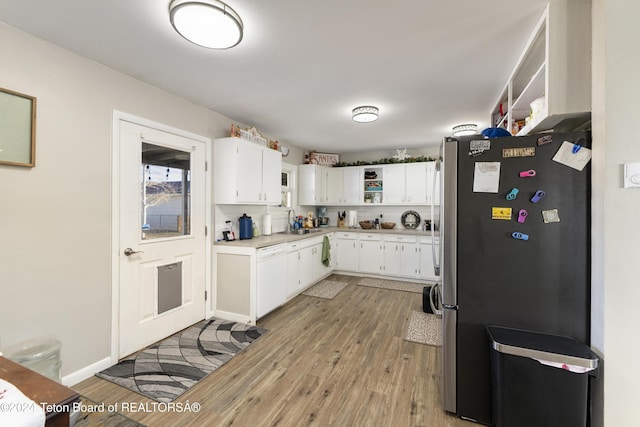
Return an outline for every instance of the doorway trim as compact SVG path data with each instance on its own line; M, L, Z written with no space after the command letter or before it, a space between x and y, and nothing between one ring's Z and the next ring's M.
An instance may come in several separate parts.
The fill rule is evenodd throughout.
M207 231L205 238L205 287L208 297L205 303L205 318L209 318L213 315L212 271L211 261L212 251L212 231L210 226L212 217L211 174L210 162L211 158L211 139L206 137L117 110L113 110L112 126L111 191L111 281L112 285L111 300L112 307L111 314L111 333L110 356L113 365L119 361L119 343L120 275L120 203L120 123L124 121L151 128L201 142L205 144L205 226Z

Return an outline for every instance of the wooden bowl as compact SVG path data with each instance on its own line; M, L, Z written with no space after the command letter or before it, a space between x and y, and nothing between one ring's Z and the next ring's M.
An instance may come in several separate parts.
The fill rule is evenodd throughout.
M375 225L373 221L360 221L359 223L362 229L373 229Z
M382 222L381 225L382 228L385 229L392 229L395 227L396 223L394 222Z

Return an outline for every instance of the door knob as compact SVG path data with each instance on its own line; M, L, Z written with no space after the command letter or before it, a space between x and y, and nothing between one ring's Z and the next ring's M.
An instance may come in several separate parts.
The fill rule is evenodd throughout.
M124 255L129 256L138 253L143 253L143 251L134 251L134 250L130 248L126 248L124 251Z

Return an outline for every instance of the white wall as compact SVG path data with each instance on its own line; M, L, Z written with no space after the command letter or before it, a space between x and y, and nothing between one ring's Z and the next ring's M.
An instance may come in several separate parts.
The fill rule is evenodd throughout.
M228 136L231 121L225 117L16 30L0 23L0 51L2 55L0 87L37 97L36 167L32 169L0 165L0 271L0 339L3 347L35 337L51 336L62 340L63 377L110 356L111 312L111 137L112 115L115 109L211 138Z
M640 189L622 189L622 171L624 162L640 162L640 148L634 127L638 123L640 91L640 57L636 54L640 31L637 21L640 11L640 2L633 0L593 0L593 135L594 139L593 180L593 224L592 235L593 247L592 346L605 357L604 388L596 390L597 398L604 399L604 414L601 407L596 407L595 425L622 427L638 425L637 413L640 393L640 371L637 367L640 344L638 329L640 325L640 284L638 280L638 243L640 239L639 215L640 209Z

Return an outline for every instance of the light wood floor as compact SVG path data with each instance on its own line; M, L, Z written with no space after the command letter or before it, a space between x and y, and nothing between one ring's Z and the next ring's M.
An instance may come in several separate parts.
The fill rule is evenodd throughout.
M120 412L148 426L394 426L469 427L478 425L447 414L439 408L439 348L403 341L411 310L422 310L422 294L357 286L353 277L333 275L331 279L349 281L350 285L332 300L301 295L259 321L259 326L269 329L268 333L180 397L175 402L200 403L200 412ZM119 402L154 402L149 399L97 377L93 377L73 386L77 391L96 401L107 405Z

